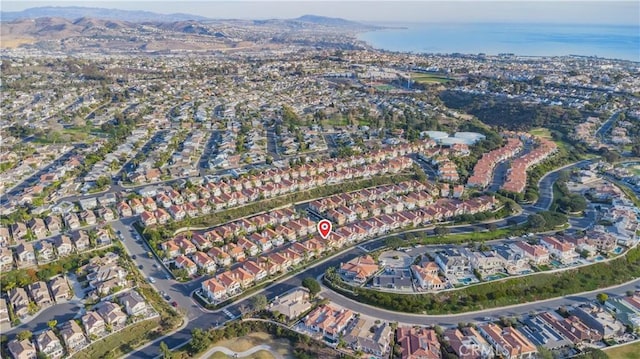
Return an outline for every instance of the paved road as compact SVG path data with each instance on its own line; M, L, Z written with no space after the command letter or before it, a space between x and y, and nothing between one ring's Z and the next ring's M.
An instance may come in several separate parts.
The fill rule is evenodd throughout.
M217 346L210 349L199 357L203 358L207 358L212 355L216 352L221 352L228 356L239 358L245 357L255 353L259 351L267 351L273 355L277 359L283 359L283 356L268 345L262 344L263 345L258 345L246 351L240 352L233 351L225 347L221 346Z
M608 132L618 119L620 113L619 111L612 114L612 116L595 132L595 137L598 137L602 139Z
M433 315L425 314L412 314L389 311L361 303L342 296L324 287L320 295L339 305L357 312L386 321L394 321L410 325L424 325L437 324L441 326L456 326L459 322L486 321L485 317L497 318L501 316L520 316L532 312L555 310L561 306L575 305L595 300L598 293L604 292L610 295L625 295L626 291L640 289L640 278L628 283L618 286L541 301L491 309L480 311L456 314Z
M19 332L26 330L36 333L48 328L47 321L55 320L60 324L65 322L71 319L78 318L81 310L84 310L84 305L79 300L75 299L74 300L64 303L54 305L41 311L33 318L28 322L3 332L2 334L12 337Z

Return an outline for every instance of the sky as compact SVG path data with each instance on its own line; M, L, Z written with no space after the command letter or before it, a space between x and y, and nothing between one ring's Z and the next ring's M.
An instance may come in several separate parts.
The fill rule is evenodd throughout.
M36 1L32 0L8 1L2 0L0 7L2 11L17 11L32 7L49 6L81 6L153 11L159 13L185 13L196 14L212 18L258 19L279 18L293 18L306 14L310 14L343 18L357 21L382 22L489 22L591 24L630 25L640 26L640 1L617 1L613 0L587 1L570 0L566 1L539 0L535 1L504 0L500 1L474 0L455 0L443 1L427 0L417 1L379 0L357 1L351 0L345 1L331 0L327 1L309 0L287 1L259 0L248 1L240 0L191 0L187 1L175 0L120 0L104 1L96 0L74 1L61 0L53 1Z

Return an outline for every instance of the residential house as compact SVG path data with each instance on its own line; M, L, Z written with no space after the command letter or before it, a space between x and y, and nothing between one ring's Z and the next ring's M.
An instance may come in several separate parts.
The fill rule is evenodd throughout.
M401 350L400 359L441 359L441 353L440 344L434 330L421 327L398 327L396 331L396 342L399 346Z
M104 319L106 324L110 325L114 329L123 327L126 324L127 316L121 309L117 304L110 302L104 302L102 306L97 310L98 314Z
M110 208L106 207L102 207L97 210L98 216L104 220L105 221L113 221L115 218L113 211Z
M28 232L27 226L24 223L20 222L16 222L18 223L11 224L10 229L14 240L18 240L23 238L27 236Z
M441 290L446 288L446 283L438 276L439 270L438 265L434 262L429 261L425 261L418 265L411 265L411 271L413 275L416 280L416 285L426 290L432 291L436 291Z
M119 301L124 307L127 315L132 316L140 316L144 315L148 307L146 302L138 292L134 290L131 290L120 296Z
M27 286L27 288L32 298L36 305L41 308L45 308L50 306L54 304L54 302L49 293L48 287L47 287L46 283L42 281L38 281L31 284Z
M352 350L359 350L373 357L380 358L387 358L390 350L390 336L392 331L388 323L384 322L378 323L372 319L367 318L360 316L351 322L346 329L343 339Z
M21 340L15 339L11 341L7 344L8 351L14 359L35 359L37 358L35 346L27 339Z
M295 319L312 308L312 304L309 300L309 291L305 288L300 288L292 291L281 296L277 296L269 306L269 310L273 313L279 313L285 316L289 320L293 320Z
M54 238L53 242L58 257L64 257L72 254L74 250L74 247L70 237L66 235L62 235Z
M613 338L621 334L625 331L625 327L612 316L613 315L602 308L591 304L578 307L575 307L571 312L571 314L576 316L590 328L595 330L605 339Z
M478 326L478 331L495 349L496 354L508 359L515 359L536 358L537 350L534 344L529 341L525 336L516 329L512 327L508 327L502 328L495 324L490 323L488 324Z
M445 341L448 342L451 349L460 359L490 359L495 357L495 354L491 346L478 332L474 327L464 327L462 328L452 328L445 331L444 336Z
M116 208L119 213L121 217L129 217L133 215L133 211L131 207L124 201L122 201L117 204ZM140 206L142 207L141 203Z
M528 259L537 265L540 265L548 263L550 259L549 252L546 248L540 245L532 245L523 241L519 241L511 245L513 251L519 254L523 257Z
M77 215L77 214L73 212L68 213L64 215L64 220L66 224L66 226L70 229L76 229L80 227L81 225L80 220Z
M367 256L358 257L346 263L342 263L340 266L339 273L345 280L352 281L359 284L363 284L373 275L381 269L373 257L366 255Z
M190 259L184 255L178 255L175 260L175 264L177 268L184 269L186 270L188 275L191 276L196 274L197 270L197 265Z
M504 271L505 267L505 262L503 258L498 255L496 251L485 251L481 252L477 251L469 251L465 249L464 252L468 255L470 262L471 268L475 270L482 276L486 276L498 273Z
M305 317L302 322L303 324L308 330L322 334L324 340L333 345L337 345L340 338L350 321L354 318L354 314L351 310L345 309L337 309L329 305L322 305L314 310Z
M104 320L97 312L93 311L89 311L81 317L82 324L85 330L86 336L92 340L95 340L104 336L107 334L106 325Z
M63 357L65 353L64 349L60 340L50 328L37 335L35 339L37 349L51 359L58 359Z
M546 248L552 256L564 264L572 263L579 257L579 253L575 251L575 247L572 243L564 241L552 236L545 236L541 239L540 244Z
M6 300L4 298L0 298L0 325L3 323L9 323L10 319L9 312Z
M8 248L4 247L0 247L0 270L4 272L5 271L9 271L14 268L13 267L14 260L12 251Z
M203 252L197 251L193 256L193 261L196 265L198 269L199 268L203 270L203 271L207 273L211 273L215 271L216 269L216 265L214 260L205 253Z
M208 256L215 260L218 266L226 266L230 265L232 261L231 256L221 249L217 247L213 247L207 252Z
M87 209L80 213L80 219L88 225L95 225L97 222L97 218L95 214L92 209Z
M221 282L214 278L212 278L202 282L201 287L202 292L210 301L215 302L220 301L226 296L227 292L226 288Z
M36 264L36 258L34 249L32 243L24 242L15 247L15 254L17 261L17 265L20 269L20 267L25 267L32 266Z
M70 320L61 326L59 333L64 342L68 352L71 353L75 352L79 350L88 344L88 341L79 325L73 320Z
M39 218L32 218L27 224L32 233L39 239L45 238L47 235L47 228L43 219Z
M62 221L60 217L55 215L50 215L45 218L45 223L49 232L52 234L56 234L62 230Z
M452 275L459 276L464 275L471 272L471 270L469 258L463 255L458 249L452 248L446 248L436 253L435 258L435 262L446 275Z
M70 287L65 277L63 276L58 276L51 279L48 284L49 288L54 300L58 302L70 299L72 295Z
M91 245L90 239L86 231L81 230L73 233L72 238L73 241L77 251L80 252L86 251L86 250L90 249Z
M56 258L55 251L53 245L47 241L43 240L35 243L34 246L35 251L37 260L40 264L50 262Z

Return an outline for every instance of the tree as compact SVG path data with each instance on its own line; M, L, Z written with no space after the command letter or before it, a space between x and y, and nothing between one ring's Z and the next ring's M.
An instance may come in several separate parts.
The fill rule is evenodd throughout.
M533 214L528 216L528 221L530 228L535 229L542 229L546 225L546 221L545 220L541 215L537 214Z
M32 338L33 334L32 332L28 330L26 330L19 332L17 335L17 339L21 341L24 340L29 340Z
M190 352L193 354L198 353L203 351L210 345L211 341L209 337L208 333L200 328L196 328L191 331L192 338L190 344Z
M251 298L251 306L254 311L260 311L265 309L268 303L267 297L265 295L261 294L257 294Z
M447 235L450 231L448 227L441 226L437 226L434 230L434 233L438 236L442 236Z
M538 358L543 359L554 359L553 353L550 350L543 346L537 346L538 354Z
M321 290L321 287L317 280L311 277L308 277L302 280L302 286L308 289L311 297L315 297Z
M173 354L164 341L163 340L160 344L160 349L161 355L163 359L171 359L173 358Z
M608 299L608 295L605 293L599 293L597 296L597 300L602 304L604 304Z
M53 330L54 329L55 329L58 323L57 324L57 320L54 319L49 321L48 320L47 324L49 328Z

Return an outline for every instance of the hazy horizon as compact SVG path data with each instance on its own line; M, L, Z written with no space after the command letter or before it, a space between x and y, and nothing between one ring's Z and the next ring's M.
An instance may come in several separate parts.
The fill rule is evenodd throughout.
M481 0L453 1L317 1L310 0L298 1L219 1L212 0L188 1L155 1L151 0L123 1L35 1L2 1L2 11L19 11L34 7L53 6L61 7L73 6L128 10L144 10L163 14L182 13L203 16L215 19L253 19L294 18L307 14L342 18L357 21L377 23L423 23L427 22L440 23L444 22L521 23L529 23L578 24L640 26L640 2L632 1L566 1L562 2L540 1L485 1Z

